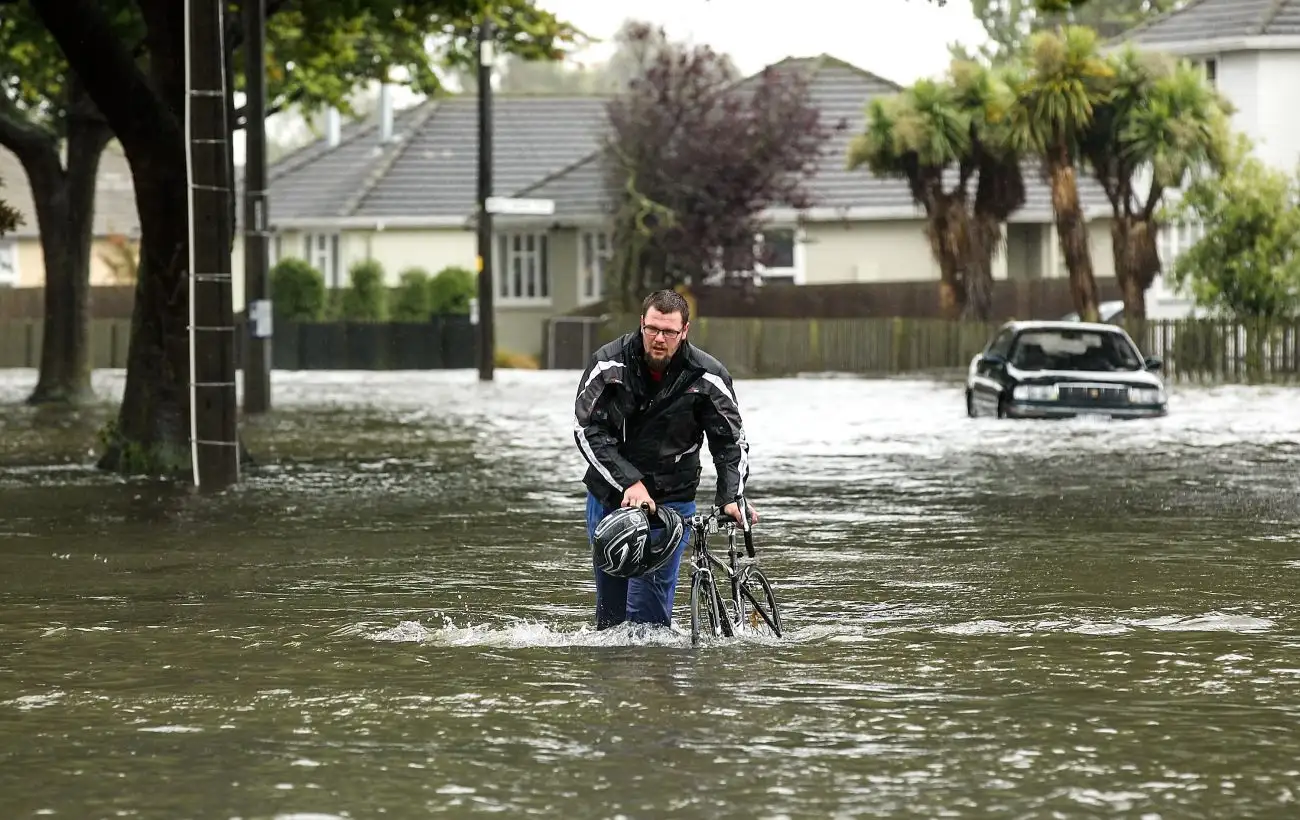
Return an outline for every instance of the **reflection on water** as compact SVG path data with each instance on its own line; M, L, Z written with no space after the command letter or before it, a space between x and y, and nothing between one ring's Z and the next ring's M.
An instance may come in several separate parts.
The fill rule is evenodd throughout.
M153 482L108 479L87 468L96 430L113 406L68 416L14 406L0 408L0 544L6 564L0 604L0 804L3 816L347 818L500 812L513 817L1283 817L1297 812L1299 644L1295 595L1300 537L1300 391L1256 388L1175 389L1168 418L1146 422L1021 422L964 418L959 384L812 377L738 384L751 439L760 554L785 606L786 638L719 640L694 650L682 629L591 629L592 587L581 518L581 464L569 434L574 373L502 373L487 386L470 374L275 373L275 412L244 430L261 463L235 491L210 499ZM0 402L20 402L35 374L0 373ZM107 400L120 391L121 374L96 374Z

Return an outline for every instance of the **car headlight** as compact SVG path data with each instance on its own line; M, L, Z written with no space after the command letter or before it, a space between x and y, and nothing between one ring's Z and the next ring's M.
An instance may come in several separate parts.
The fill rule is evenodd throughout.
M1013 398L1017 400L1042 401L1056 401L1059 397L1059 390L1056 384L1048 385L1018 385L1013 390Z
M1135 404L1163 404L1165 401L1165 394L1163 389L1159 388L1146 388L1130 387L1128 391L1128 398L1130 403Z

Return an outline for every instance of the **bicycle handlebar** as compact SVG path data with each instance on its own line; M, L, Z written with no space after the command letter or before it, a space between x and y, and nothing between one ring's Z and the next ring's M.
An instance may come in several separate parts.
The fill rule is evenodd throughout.
M687 526L707 531L716 527L715 531L721 531L724 524L731 527L740 526L744 535L744 540L747 557L754 558L756 554L753 544L752 528L749 515L749 508L743 496L737 494L735 501L742 520L738 523L732 516L722 513L720 508L713 507L710 513L703 515L697 514L686 521ZM639 507L648 513L650 509L650 502L642 502Z
M721 531L724 526L733 527L739 526L743 532L747 557L754 558L756 554L753 542L753 537L748 505L743 497L738 495L736 499L737 508L741 513L741 521L737 522L732 516L722 513L720 508L713 507L709 514L697 514L687 521L688 526L714 532Z

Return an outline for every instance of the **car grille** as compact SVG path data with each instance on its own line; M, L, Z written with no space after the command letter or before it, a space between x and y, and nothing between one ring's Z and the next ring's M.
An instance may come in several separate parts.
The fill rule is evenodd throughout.
M1129 405L1127 386L1118 385L1089 383L1069 384L1062 383L1058 385L1060 401L1079 406L1113 407Z

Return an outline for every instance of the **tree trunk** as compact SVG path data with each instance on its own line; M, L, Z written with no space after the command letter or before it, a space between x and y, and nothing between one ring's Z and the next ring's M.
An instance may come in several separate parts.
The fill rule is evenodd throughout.
M1140 216L1119 216L1113 219L1111 233L1117 280L1120 286L1125 306L1125 328L1145 352L1149 347L1146 337L1147 327L1147 316L1145 294L1161 267L1155 240L1155 226Z
M180 475L190 468L188 289L186 275L188 230L185 186L176 181L186 179L183 160L178 164L161 145L157 161L133 164L133 177L138 199L143 232L124 395L117 420L107 436L107 448L99 462L99 468L127 474Z
M962 318L971 321L988 322L992 315L993 279L992 267L1001 243L1001 222L990 215L977 213L974 217L970 243L967 288L967 301Z
M185 148L182 129L185 94L183 5L157 0L139 2L146 24L151 76L142 74L128 44L117 38L102 6L93 0L31 0L31 5L66 56L71 67L121 143L132 171L142 234L125 392L117 419L106 432L106 450L98 463L101 468L124 473L167 475L182 473L190 464L188 379L189 375L187 252L188 235Z
M67 168L62 167L53 142L35 156L24 160L34 196L45 268L45 309L39 382L26 402L35 405L80 405L93 399L89 342L89 292L97 175L103 151L111 136L111 130L100 120L70 115L68 122Z
M1097 321L1099 317L1097 288L1090 254L1088 228L1083 216L1078 194L1076 174L1072 159L1063 147L1057 147L1049 157L1047 164L1056 226L1062 251L1069 274L1071 295L1075 307L1083 321Z
M949 319L958 319L966 312L969 276L967 269L970 227L965 211L965 199L950 193L938 193L930 196L925 204L927 212L926 234L931 247L932 255L940 269L939 298L941 315Z

